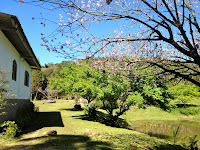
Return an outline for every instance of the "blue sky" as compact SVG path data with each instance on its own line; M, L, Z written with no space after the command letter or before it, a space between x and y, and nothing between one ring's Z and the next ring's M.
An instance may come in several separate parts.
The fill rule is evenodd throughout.
M17 16L28 39L31 46L34 51L36 56L39 60L42 66L46 63L59 63L67 59L65 59L57 55L56 53L48 52L45 47L40 46L41 43L43 43L41 39L42 38L41 33L44 33L44 35L48 35L48 31L50 34L60 21L59 16L60 13L64 15L62 11L51 11L44 9L43 8L30 5L17 2L14 1L16 0L0 0L0 12L11 14ZM104 37L111 33L112 34L115 28L119 31L122 30L120 26L124 24L128 25L125 20L120 20L117 22L112 22L108 21L101 23L95 23L89 26L88 26L90 31L91 30L95 35ZM41 22L42 21L38 18L42 18L41 17L56 21L56 26L51 24L47 23L46 27L40 24ZM137 25L133 25L135 26L132 28L128 28L126 32L130 31L134 33L138 32L140 30ZM60 42L62 42L70 39L61 37L56 39ZM68 17L66 14L65 19L68 19L69 15ZM33 17L36 19L32 20L32 18Z
M45 10L39 7L31 6L33 5L24 4L16 2L13 0L1 0L0 8L0 12L10 14L17 16L21 24L27 38L36 56L39 60L42 66L43 65L46 63L51 63L51 62L55 63L59 63L66 59L61 57L57 57L55 53L49 52L44 47L40 46L40 43L42 43L41 36L41 32L42 34L43 30L47 30L39 23L42 22L38 19L32 20L32 16L33 17L37 18L41 16L40 12L44 16L50 16L52 12L47 10ZM48 29L48 24L47 27Z

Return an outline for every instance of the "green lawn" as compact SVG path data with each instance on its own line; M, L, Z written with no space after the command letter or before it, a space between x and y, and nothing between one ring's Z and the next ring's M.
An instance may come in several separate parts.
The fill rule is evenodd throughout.
M59 100L57 103L50 104L48 103L42 104L42 101L35 101L34 103L39 107L39 111L37 114L37 118L32 124L26 134L24 134L20 137L14 141L10 142L2 142L0 145L0 149L5 150L25 150L23 149L42 150L93 150L100 149L104 150L109 149L120 149L118 150L128 149L130 144L140 147L149 146L155 150L176 149L184 149L179 146L175 146L171 145L168 141L149 136L145 134L141 133L128 129L119 128L107 126L98 122L95 122L81 119L81 116L85 113L82 111L74 111L72 101ZM122 116L128 123L135 120L163 120L161 119L177 120L183 118L182 114L164 112L158 108L153 107L149 107L146 109L137 109L133 106L126 114ZM99 136L89 136L84 135L87 129L91 132L96 132L100 134ZM58 134L57 136L46 136L46 132L51 130L56 130ZM198 114L194 119L199 119L200 117Z

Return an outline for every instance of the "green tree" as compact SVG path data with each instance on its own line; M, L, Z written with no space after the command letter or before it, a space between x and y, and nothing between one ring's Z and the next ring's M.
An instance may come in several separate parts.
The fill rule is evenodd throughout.
M78 74L80 70L75 63L71 62L67 62L69 63L66 63L64 67L59 71L59 75L58 73L56 74L52 77L48 78L49 82L48 80L48 87L51 89L57 89L57 92L63 95L72 94L73 94L73 87L74 83L78 81Z
M73 92L78 94L82 97L86 99L88 102L88 104L92 101L96 99L99 91L100 90L98 86L101 84L102 73L100 72L96 69L92 67L87 66L89 65L84 64L81 68L81 70L79 67L77 78L78 78L77 82L73 85Z
M6 112L1 111L4 109L4 108L6 104L6 94L8 87L9 80L8 82L7 77L7 75L8 73L2 70L0 70L0 116Z
M160 108L164 110L169 110L173 107L171 103L170 105L170 101L173 99L173 95L168 91L168 86L167 88L166 82L164 78L160 76L157 76L153 75L155 76L150 76L139 78L136 79L131 82L131 87L134 92L138 92L143 98L143 105L153 105ZM141 101L139 104L141 105Z
M108 114L108 118L106 118L106 122L110 125L112 126L116 126L117 124L117 122L120 116L128 110L130 106L134 103L134 99L133 98L128 91L129 87L129 83L126 79L121 76L117 74L112 75L108 75L104 73L103 72L104 80L99 86L100 89L97 97L99 101L101 101L104 110L105 109L106 110Z
M77 94L86 99L87 99L88 103L89 103L96 98L97 94L97 82L95 78L96 78L98 73L93 67L93 69L87 65L84 64L80 65L77 64L73 62L70 62L66 63L66 61L64 67L57 72L54 77L50 78L49 79L49 84L48 86L52 89L58 89L58 93L59 93L62 95L70 94L74 95Z
M34 101L37 97L38 92L39 93L38 89L42 87L42 72L39 70L32 70L31 85L31 94L34 95Z
M174 97L182 103L184 104L184 107L186 107L186 104L192 100L194 98L200 97L200 88L197 86L186 81L181 81L181 82L177 84L174 86L170 86L169 90L174 96Z

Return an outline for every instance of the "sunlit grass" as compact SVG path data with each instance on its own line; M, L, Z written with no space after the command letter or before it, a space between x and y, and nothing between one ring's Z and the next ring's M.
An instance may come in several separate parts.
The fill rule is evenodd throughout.
M160 145L170 147L169 142L165 140L158 139L154 137L151 137L145 134L137 132L132 130L107 126L98 122L89 121L80 119L80 115L84 115L84 111L72 111L73 106L72 101L60 100L53 104L47 103L43 104L42 101L36 101L34 102L36 106L39 106L39 112L59 112L61 116L62 122L65 127L53 126L45 126L27 134L22 135L18 140L11 143L7 143L1 144L2 148L9 150L16 149L14 150L28 149L54 150L59 150L71 149L69 150L90 149L127 149L130 144L141 147L146 146L150 146L155 148L153 149L159 149ZM169 113L155 107L148 107L145 109L137 109L136 107L132 107L126 114L122 116L130 125L132 121L139 120L178 120L184 116L176 112ZM99 136L86 137L84 134L87 128L91 132L96 132L100 134ZM49 131L52 130L57 130L58 135L53 137L45 136L45 132ZM49 118L45 120L45 124L51 123L55 118ZM41 124L44 123L41 120Z

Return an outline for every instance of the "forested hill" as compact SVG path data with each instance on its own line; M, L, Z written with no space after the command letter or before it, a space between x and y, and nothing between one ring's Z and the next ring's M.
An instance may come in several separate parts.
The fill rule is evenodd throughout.
M92 63L91 60L80 60L76 62L68 61L64 61L61 63L54 64L52 63L46 64L42 67L41 71L37 70L33 70L32 77L32 82L31 91L33 99L47 99L51 97L55 98L56 97L60 98L73 97L73 95L81 95L82 97L86 97L90 95L89 102L93 97L95 100L95 94L97 94L95 87L102 87L99 89L103 89L104 87L101 82L114 82L118 82L123 85L122 83L127 84L128 87L126 87L129 94L134 95L135 99L134 103L140 107L144 107L146 105L154 105L162 108L167 110L171 108L173 103L176 103L184 105L191 103L191 101L195 101L199 100L200 94L200 88L189 82L179 78L173 78L173 75L154 75L158 70L152 67L141 66L143 64L136 64L131 66L133 67L126 70L123 63L119 69L113 69L116 65L117 61L108 62L108 59L102 59L97 61L96 62L96 66L91 66ZM103 65L99 65L100 61L105 63ZM144 68L139 70L135 69L137 67ZM147 72L151 74L151 76L146 76ZM106 77L108 79L102 79Z

